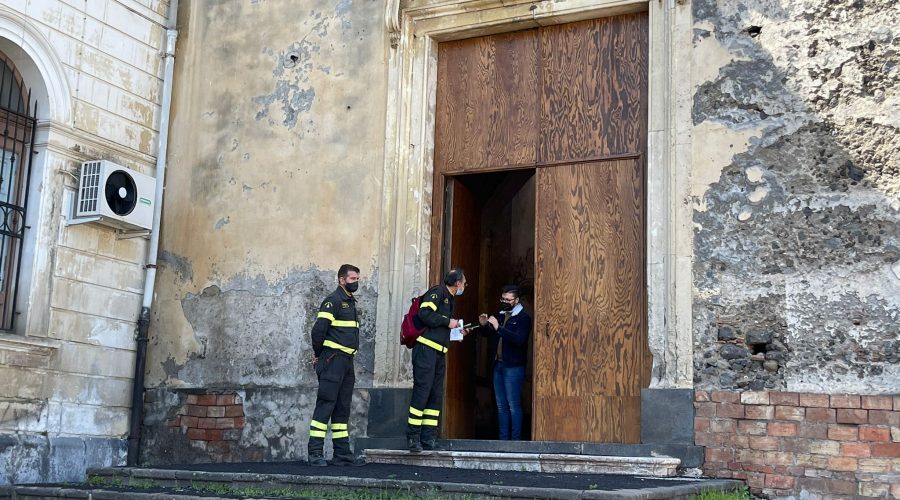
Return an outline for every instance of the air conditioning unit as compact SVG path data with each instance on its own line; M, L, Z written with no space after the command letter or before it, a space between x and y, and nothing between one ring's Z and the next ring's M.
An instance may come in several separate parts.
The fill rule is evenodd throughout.
M76 220L94 221L116 228L128 230L148 230L152 228L156 183L154 178L105 160L82 162L79 185L74 208Z

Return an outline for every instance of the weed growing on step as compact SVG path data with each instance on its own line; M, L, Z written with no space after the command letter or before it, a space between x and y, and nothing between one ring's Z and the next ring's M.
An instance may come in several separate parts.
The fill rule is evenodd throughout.
M132 488L143 489L150 489L159 488L161 485L156 480L144 478L140 479L136 479L132 478L127 485Z
M750 500L750 495L748 490L745 486L739 489L731 491L706 491L692 497L692 500Z
M315 498L325 500L466 500L475 500L480 497L469 495L458 495L429 491L415 492L408 490L403 492L362 489L346 489L300 488L283 487L279 488L264 488L256 486L236 487L230 485L217 483L192 483L189 490L197 492L213 493L220 496L245 498L250 497L260 497L286 499L296 499Z
M91 487L100 488L122 488L126 486L121 477L110 477L91 475L87 477L87 482Z

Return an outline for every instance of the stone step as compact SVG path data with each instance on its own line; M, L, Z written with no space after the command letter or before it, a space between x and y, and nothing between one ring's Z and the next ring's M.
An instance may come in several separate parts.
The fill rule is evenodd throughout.
M366 462L373 463L394 464L486 470L501 470L527 472L601 474L619 474L664 477L675 476L681 460L670 457L632 457L542 453L508 453L461 451L424 451L420 453L412 453L406 450L380 449L365 449Z
M680 444L632 444L529 441L473 440L465 439L438 440L442 450L455 451L522 453L591 455L598 456L641 457L673 457L681 460L680 469L692 469L701 467L704 460L705 449L699 446ZM375 449L385 449L406 450L406 436L399 437L378 437L356 438L355 445L356 450Z
M202 495L197 495L190 493L181 493L169 491L144 492L134 491L113 490L94 488L82 488L71 486L18 486L5 489L0 488L0 499L21 500L57 500L61 499L82 500L220 500L233 500L234 497L226 497L212 496L208 494ZM247 496L245 500L251 500Z
M71 498L98 500L194 500L201 496L205 500L222 497L235 498L393 498L397 496L408 498L485 500L489 498L544 499L677 499L689 500L705 492L736 491L744 486L740 481L677 477L654 477L602 474L577 474L463 469L381 464L370 464L363 467L311 467L302 462L267 462L263 463L233 463L184 465L166 469L136 468L110 468L89 470L87 483L79 485L60 485L0 487L0 499L29 500Z

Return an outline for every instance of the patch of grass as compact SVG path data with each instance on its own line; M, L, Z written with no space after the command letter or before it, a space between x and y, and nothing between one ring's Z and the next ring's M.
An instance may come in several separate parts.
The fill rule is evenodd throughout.
M477 500L484 497L465 494L442 493L436 490L427 490L415 491L404 489L399 491L361 488L328 488L316 486L298 487L283 486L277 487L268 487L256 485L236 486L226 483L195 481L177 488L166 487L152 479L131 479L126 483L119 477L89 476L86 482L93 488L129 488L141 490L160 489L181 493L209 493L224 497L242 498L253 497L261 497L277 499L304 499L313 498L326 500Z
M228 495L233 493L236 489L230 485L219 483L196 483L192 481L191 484L190 489L206 492L214 493L220 495Z
M143 479L130 479L128 486L132 488L143 489L150 489L159 488L161 485L156 481L152 479L145 478Z
M692 496L693 500L750 500L750 495L748 490L745 486L736 490L730 491L705 491L698 495Z
M124 484L122 479L118 477L109 477L92 475L88 477L87 482L91 487L100 488L108 487L115 488L122 488Z

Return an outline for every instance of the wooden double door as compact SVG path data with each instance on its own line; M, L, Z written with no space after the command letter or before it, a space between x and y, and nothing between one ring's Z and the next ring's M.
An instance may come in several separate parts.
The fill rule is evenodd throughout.
M534 440L635 443L640 441L640 389L649 385L651 361L646 332L645 233L645 163L647 143L647 94L648 14L636 13L443 43L439 45L434 165L432 280L436 280L451 266L465 267L470 288L457 303L457 315L472 322L486 301L480 297L500 295L497 289L474 294L471 288L485 281L477 276L480 242L472 227L477 223L479 203L459 180L465 174L471 186L472 174L533 169L534 216L533 379L531 435ZM449 351L443 435L450 438L472 438L472 350L462 343Z

